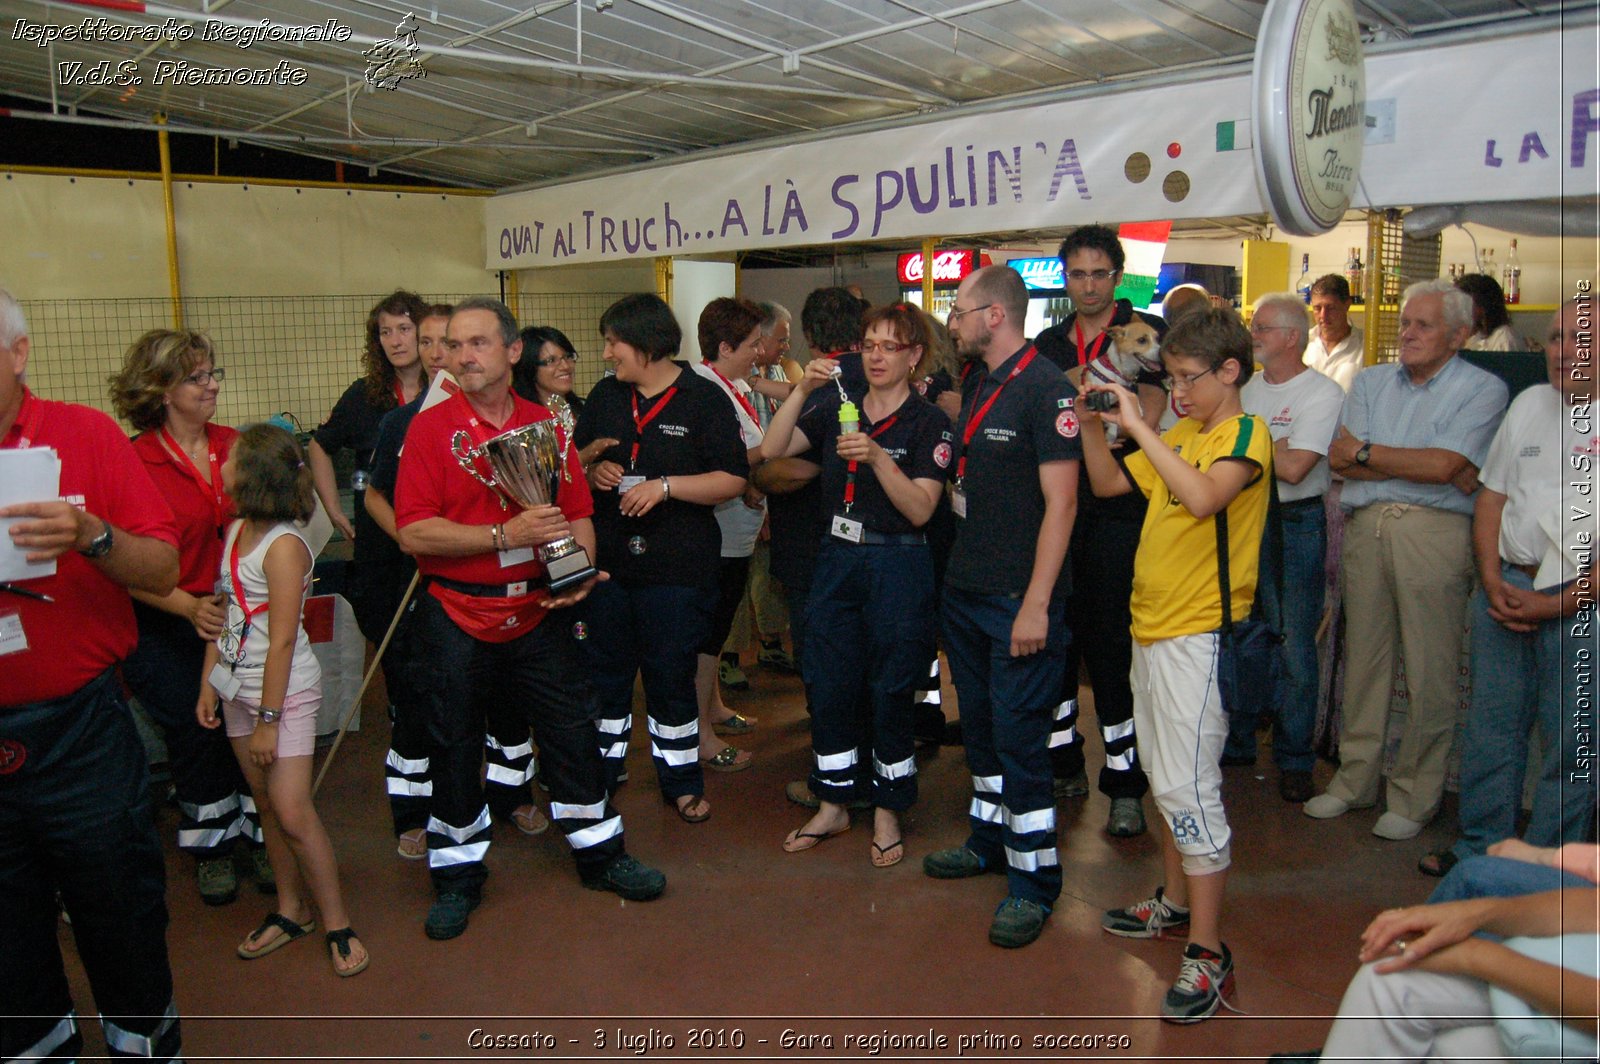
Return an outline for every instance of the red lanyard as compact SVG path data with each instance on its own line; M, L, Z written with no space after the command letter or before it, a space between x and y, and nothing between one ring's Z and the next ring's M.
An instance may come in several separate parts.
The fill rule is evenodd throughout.
M1108 334L1104 330L1097 336L1092 350L1086 349L1083 331L1079 320L1075 318L1074 325L1079 365L1084 365L1098 357L1108 338Z
M452 400L458 403L466 416L469 433L477 444L481 445L498 434L498 431L491 431L492 427L483 422L466 397L465 393L457 392L452 396ZM507 425L515 418L515 407L513 403L512 414L507 419Z
M852 507L855 495L855 487L858 464L857 460L850 460L847 465L847 476L843 499L845 510L848 513ZM889 429L897 420L899 414L895 414L871 429L868 435L870 439L875 439Z
M407 401L404 396L403 385L397 376L393 383L393 389L396 401L398 406L404 406Z
M227 520L227 503L220 476L220 462L213 442L208 431L206 435L208 465L211 479L207 482L197 466L184 449L180 447L165 425L158 431L176 459L176 464L189 473L206 497L212 501L216 526L220 530Z
M759 426L759 418L753 406L735 387L732 381L724 375L708 360L702 360L702 364L708 367L726 387L730 394L748 415L753 423Z
M28 389L24 387L14 431L19 435L15 447L23 449L31 447L38 434L43 411L42 403L36 400Z
M631 448L629 465L630 471L635 467L640 450L643 430L661 411L673 397L676 391L675 384L663 394L641 419L639 411L639 394L636 388L631 392L632 414L636 434Z
M245 615L246 631L248 631L249 622L257 615L268 608L269 604L265 601L252 610L248 605L239 571L239 543L244 527L241 523L239 534L235 535L230 545L230 570L235 598Z
M990 397L968 420L962 439L962 450L957 464L956 479L958 483L963 478L968 447L985 417L1006 386L1026 369L1037 354L1036 349L1030 344L1018 363ZM974 402L982 389L981 383L974 393Z

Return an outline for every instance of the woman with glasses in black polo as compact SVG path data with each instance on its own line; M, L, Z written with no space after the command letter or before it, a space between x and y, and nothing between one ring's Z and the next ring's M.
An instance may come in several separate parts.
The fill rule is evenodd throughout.
M916 801L916 768L913 756L913 696L933 654L935 606L933 564L924 529L938 506L954 452L949 417L917 394L910 382L928 347L927 326L916 308L898 302L866 312L860 363L868 386L859 408L846 404L833 380L834 360L816 357L771 424L761 447L767 460L797 455L816 445L823 455L822 494L829 516L806 608L807 645L802 669L811 707L814 763L808 782L821 804L812 818L783 841L786 852L801 852L850 829L848 803L867 798L875 808L870 861L879 868L898 864L904 856L898 817Z

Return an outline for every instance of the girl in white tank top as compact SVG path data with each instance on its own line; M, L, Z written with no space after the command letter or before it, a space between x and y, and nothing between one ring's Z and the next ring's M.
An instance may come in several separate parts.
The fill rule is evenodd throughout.
M300 621L314 558L301 527L315 510L314 482L294 437L275 425L257 424L242 431L220 471L224 487L233 498L239 518L228 530L217 588L227 597L227 622L219 640L208 648L197 717L203 726L214 729L226 720L228 736L256 801L268 856L278 883L278 906L236 950L243 959L257 959L317 929L313 905L327 928L325 937L335 975L352 976L367 968L369 956L351 928L342 898L335 854L311 798L311 771L316 711L320 702L320 671Z

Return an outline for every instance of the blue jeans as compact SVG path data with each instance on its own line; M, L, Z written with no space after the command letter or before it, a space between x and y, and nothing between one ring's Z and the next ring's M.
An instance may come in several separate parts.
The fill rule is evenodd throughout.
M1256 601L1261 617L1283 635L1282 664L1273 700L1277 709L1273 721L1273 754L1280 771L1311 771L1315 762L1313 744L1319 681L1315 633L1323 611L1325 588L1326 516L1320 499L1315 503L1291 503L1278 508L1282 533L1282 602L1279 598L1274 569L1278 559L1270 541L1274 531L1269 523L1264 539ZM1255 758L1257 715L1235 710L1230 715L1230 732L1224 753L1228 758Z
M1512 897L1572 887L1591 887L1595 885L1580 877L1551 867L1501 857L1476 856L1463 859L1440 882L1428 899L1429 904L1485 897Z
M1593 692L1578 682L1579 674L1595 669L1597 648L1593 608L1544 622L1533 633L1512 632L1487 615L1487 594L1481 589L1473 595L1471 607L1473 695L1463 738L1460 787L1460 837L1451 849L1461 859L1484 853L1488 846L1513 834L1521 803L1530 736L1536 722L1541 735L1541 777L1535 790L1532 817L1524 838L1529 844L1546 847L1586 838L1596 799L1592 770L1582 763L1586 748L1576 736L1580 694ZM1530 589L1533 581L1519 569L1502 565L1502 578L1515 589Z

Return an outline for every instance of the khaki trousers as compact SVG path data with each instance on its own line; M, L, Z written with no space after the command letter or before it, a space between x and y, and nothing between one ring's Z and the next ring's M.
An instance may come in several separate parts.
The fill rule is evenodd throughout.
M1403 818L1424 823L1435 815L1442 795L1458 713L1457 674L1462 650L1465 613L1473 581L1470 517L1428 507L1374 503L1353 512L1344 533L1342 574L1347 666L1339 750L1341 765L1327 792L1357 807L1376 803L1384 756L1384 740L1398 653L1405 666L1410 698L1406 726L1389 779L1387 809Z

